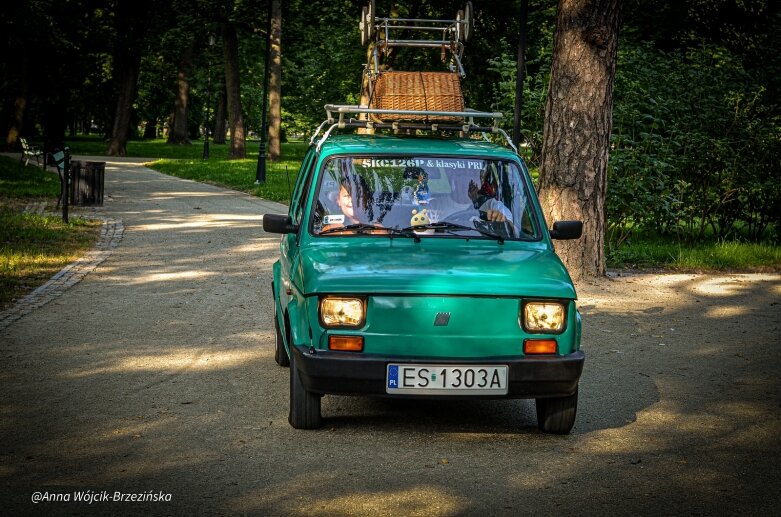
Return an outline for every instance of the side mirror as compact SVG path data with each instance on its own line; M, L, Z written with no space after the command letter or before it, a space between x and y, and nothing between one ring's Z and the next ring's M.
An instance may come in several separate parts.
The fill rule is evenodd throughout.
M263 228L265 232L283 234L296 233L298 230L298 226L292 224L292 219L289 215L273 214L265 214L263 217Z
M554 222L552 230L550 230L550 235L552 239L563 240L577 239L581 237L582 233L583 225L582 221L559 221Z

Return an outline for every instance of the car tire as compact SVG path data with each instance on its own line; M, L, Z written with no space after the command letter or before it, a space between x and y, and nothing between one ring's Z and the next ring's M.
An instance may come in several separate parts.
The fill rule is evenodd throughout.
M282 367L289 367L290 363L288 355L284 345L283 336L279 325L279 321L275 302L274 322L275 330L275 344L274 357L277 364Z
M322 426L321 407L321 396L307 391L302 381L294 360L293 359L290 369L290 391L289 414L289 422L292 427L298 429L316 429Z
M578 389L573 394L565 397L545 398L536 399L536 408L538 424L538 428L545 433L556 434L568 434L571 430L575 421L577 411Z

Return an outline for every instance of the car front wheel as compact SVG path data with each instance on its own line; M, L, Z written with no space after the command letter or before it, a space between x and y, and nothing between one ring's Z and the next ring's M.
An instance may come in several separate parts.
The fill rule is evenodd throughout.
M538 428L545 433L558 434L566 434L570 432L574 424L577 410L578 391L577 388L574 394L565 397L545 398L536 399L536 408L538 424Z
M291 426L297 429L316 429L322 426L321 407L321 396L310 392L305 389L294 360L290 366L290 393L289 422Z
M277 313L276 304L275 302L274 320L275 328L275 344L274 357L277 364L283 367L288 367L290 364L289 358L286 350L284 346L283 336L279 325L279 321Z

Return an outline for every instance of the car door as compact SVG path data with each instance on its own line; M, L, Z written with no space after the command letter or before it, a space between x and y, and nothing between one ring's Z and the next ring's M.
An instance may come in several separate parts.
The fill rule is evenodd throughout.
M281 284L278 292L280 307L286 307L290 300L290 294L295 287L291 284L291 272L295 270L299 257L299 234L304 231L303 222L311 179L313 173L316 154L314 147L310 147L302 162L297 178L288 212L293 224L299 226L299 232L283 235L281 242L280 277Z

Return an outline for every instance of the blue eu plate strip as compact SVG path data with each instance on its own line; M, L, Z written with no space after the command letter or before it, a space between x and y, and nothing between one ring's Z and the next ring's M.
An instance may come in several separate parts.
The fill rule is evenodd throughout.
M398 365L392 365L388 367L387 384L387 388L399 388L398 379Z

